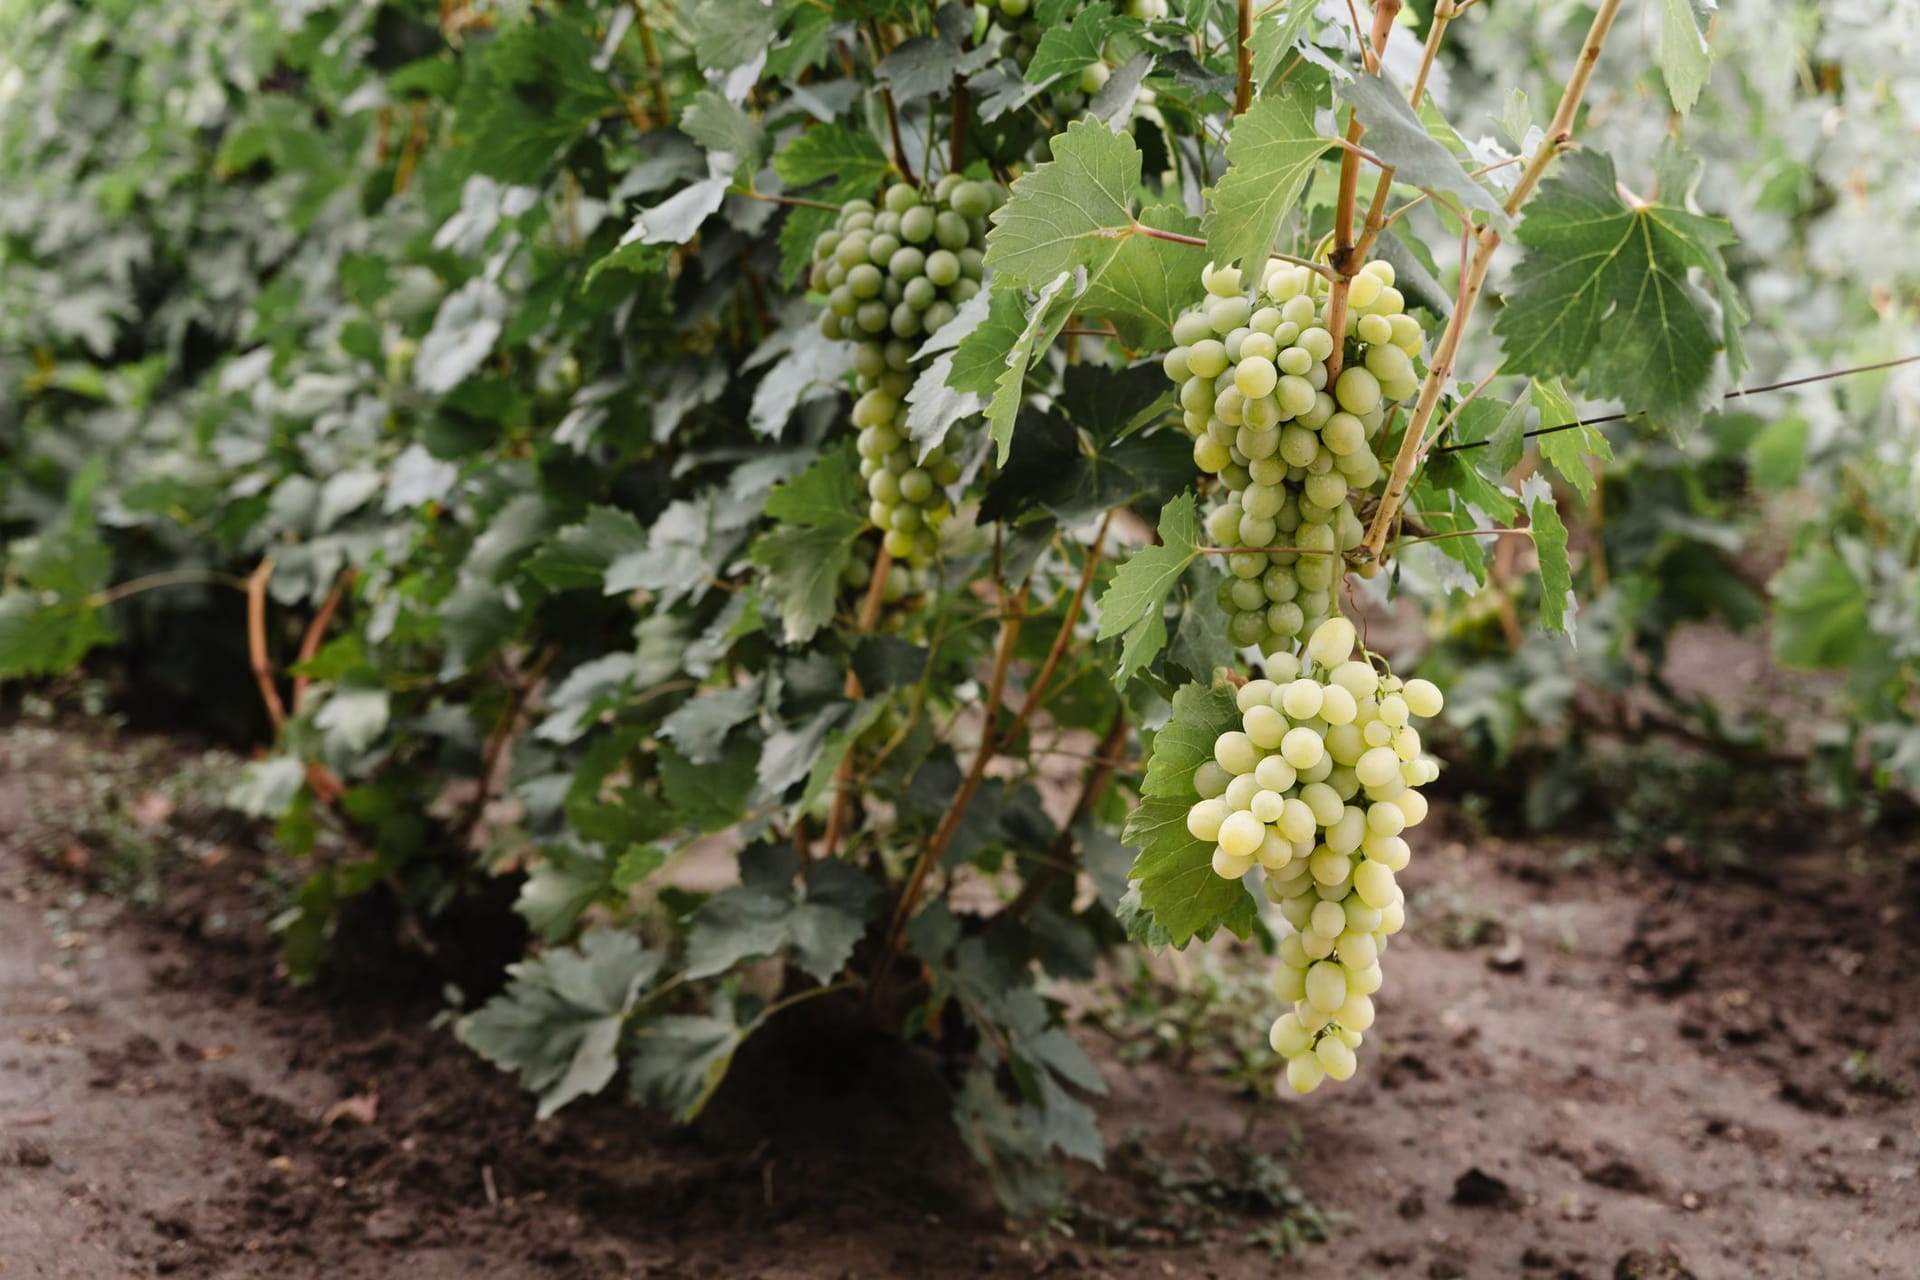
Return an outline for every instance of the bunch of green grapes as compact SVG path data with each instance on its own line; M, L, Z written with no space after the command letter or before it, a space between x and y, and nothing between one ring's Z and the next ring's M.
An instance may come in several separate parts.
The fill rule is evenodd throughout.
M820 322L827 337L855 341L854 364L859 395L852 414L869 501L869 519L891 556L914 566L925 566L937 552L939 526L953 511L944 489L959 480L962 466L942 442L918 459L908 438L906 398L914 379L913 352L923 339L953 319L959 306L981 290L987 217L1003 196L997 185L948 174L929 192L903 183L887 189L880 208L863 199L844 204L833 228L816 238L809 283L828 300Z
M896 558L888 567L881 593L883 603L896 604L911 596L925 593L933 583L931 569L923 564L913 566ZM841 572L841 582L846 589L863 596L871 584L878 549L868 541L856 542L854 552Z
M1426 333L1405 308L1390 263L1370 262L1350 283L1340 374L1329 384L1329 362L1336 340L1326 326L1330 286L1323 276L1302 266L1272 262L1250 298L1237 269L1207 268L1202 277L1209 299L1177 318L1163 366L1176 385L1198 467L1222 478L1229 496L1207 516L1208 535L1220 545L1246 549L1227 558L1231 577L1219 594L1234 644L1284 650L1332 614L1343 553L1357 547L1365 536L1352 499L1378 483L1383 470L1374 449L1392 403L1415 396L1420 385L1413 361L1423 350Z
M1404 895L1394 878L1411 856L1402 832L1424 820L1429 808L1418 788L1438 776L1438 764L1425 755L1414 720L1439 714L1443 697L1431 682L1381 677L1370 663L1354 658L1355 627L1337 616L1319 625L1298 658L1283 653L1270 660L1266 678L1249 681L1237 692L1243 727L1218 736L1213 759L1195 770L1199 800L1188 812L1188 831L1199 840L1216 842L1212 869L1222 877L1239 879L1257 864L1264 870L1265 892L1295 931L1280 942L1273 989L1294 1007L1271 1025L1270 1044L1287 1060L1286 1080L1298 1092L1310 1092L1327 1077L1345 1081L1356 1068L1355 1051L1375 1018L1371 996L1381 985L1380 955L1405 922Z

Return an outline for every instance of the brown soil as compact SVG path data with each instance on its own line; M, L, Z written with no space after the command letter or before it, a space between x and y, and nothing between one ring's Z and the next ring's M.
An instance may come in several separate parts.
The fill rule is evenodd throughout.
M90 747L79 735L16 730L0 737L0 1276L13 1277L517 1277L1372 1276L1391 1277L1911 1277L1920 1273L1920 953L1907 850L1804 847L1790 856L1757 851L1741 878L1716 877L1674 856L1582 864L1559 850L1472 836L1454 810L1437 810L1411 874L1417 929L1390 953L1380 1021L1355 1081L1288 1103L1232 1085L1221 1073L1148 1055L1125 1025L1082 1028L1113 1086L1101 1108L1111 1138L1132 1130L1105 1172L1076 1175L1077 1211L1051 1227L1008 1227L949 1128L936 1067L816 1023L755 1046L696 1129L681 1132L610 1101L534 1123L531 1103L438 1025L440 977L373 936L342 939L343 969L315 988L292 989L271 974L269 863L240 833L186 835L143 794L122 800L168 847L161 909L127 908L102 891L102 850L47 844L34 812L81 802ZM1305 1198L1337 1218L1331 1240L1276 1261L1255 1238L1274 1235L1236 1157L1252 1153L1286 1165Z

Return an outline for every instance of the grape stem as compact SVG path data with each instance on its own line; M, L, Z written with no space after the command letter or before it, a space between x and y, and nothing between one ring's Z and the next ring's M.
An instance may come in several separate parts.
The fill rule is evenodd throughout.
M1205 238L1156 228L1136 221L1129 227L1116 227L1103 231L1104 238L1117 239L1133 233L1178 244L1206 248L1208 244ZM1277 251L1269 251L1268 258L1306 268L1331 282L1337 281L1337 274L1328 264L1311 259Z
M830 858L835 856L844 825L852 789L854 751L850 747L839 762L833 781L834 794L823 836L820 856ZM856 633L863 635L871 633L877 624L887 578L892 565L892 557L883 543L877 553L868 587L856 624ZM843 686L844 695L850 702L863 694L857 673L850 667ZM804 861L810 857L804 841L795 839L801 856Z
M806 198L760 192L750 185L729 187L729 193L772 204L812 208L834 212L838 212L842 206Z
M1089 546L1083 571L1043 665L1029 683L1026 696L1019 711L1001 736L1002 741L1015 741L1038 706L1041 695L1056 672L1068 646L1101 561L1104 546L1114 513L1110 508L1105 514L1093 541Z
M1253 93L1253 64L1250 42L1253 32L1254 10L1252 0L1238 0L1237 9L1236 70L1236 90L1232 113L1237 116L1245 113L1251 105Z
M663 127L673 119L664 80L661 59L646 14L643 0L633 0L632 6L635 16L635 25L639 35L644 63L647 69L655 115L659 126Z
M1427 431L1447 380L1451 377L1455 355L1502 236L1490 224L1478 227L1478 244L1472 264L1462 279L1460 298L1437 347L1398 452L1388 484L1362 546L1368 556L1377 560L1427 446ZM1592 72L1620 8L1620 0L1601 0L1546 136L1505 202L1504 211L1510 219L1516 216L1538 184L1551 160L1571 143L1573 125Z
M136 578L89 595L85 602L90 608L102 608L150 590L180 585L213 585L230 587L244 593L249 590L249 579L218 571L194 570L179 570L163 572Z
M1438 0L1423 47L1422 57L1409 93L1410 106L1417 116L1447 25L1459 10L1452 0ZM1385 167L1379 177L1354 254L1355 269L1366 261L1387 223L1386 206L1391 194L1394 171Z
M1335 246L1329 260L1334 275L1327 305L1326 328L1336 338L1326 366L1329 386L1339 377L1343 361L1345 328L1351 280L1365 259L1355 252L1354 221L1361 151L1357 144L1365 132L1356 111L1350 109L1339 177L1338 195L1334 226ZM1362 35L1358 14L1351 11L1366 73L1377 75L1391 29L1401 7L1401 0L1379 0L1374 12L1371 35ZM1391 185L1392 168L1376 158L1383 185Z
M304 636L298 653L297 664L302 667L311 662L315 656L326 631L342 602L345 593L357 579L357 571L349 567L341 574L312 620ZM312 678L306 671L298 671L295 676L292 694L292 705L295 712L299 710Z

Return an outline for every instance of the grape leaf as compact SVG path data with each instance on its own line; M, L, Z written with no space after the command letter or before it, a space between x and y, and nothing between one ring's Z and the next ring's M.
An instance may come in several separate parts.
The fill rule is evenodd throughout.
M1008 201L993 213L985 264L999 282L1019 283L1035 289L1077 266L1087 268L1090 278L1097 278L1133 224L1129 200L1140 184L1141 155L1130 136L1114 134L1098 122L1082 118L1050 141L1052 159L1014 181Z
M790 190L801 190L817 183L830 182L837 188L848 187L868 192L876 191L892 166L870 135L837 123L814 126L779 148L772 161L774 171Z
M1578 605L1572 589L1571 571L1567 553L1567 531L1560 519L1551 486L1536 473L1522 484L1520 497L1528 512L1542 585L1541 606L1542 621L1550 631L1573 635L1572 615Z
M1292 211L1317 161L1332 144L1316 130L1314 118L1319 93L1303 84L1289 84L1279 95L1262 98L1236 120L1225 152L1229 167L1213 193L1205 234L1214 263L1249 264L1253 270L1263 267L1278 237L1283 219Z
M1212 869L1213 844L1193 837L1186 824L1188 810L1200 799L1192 783L1194 767L1213 755L1213 744L1220 734L1239 727L1240 717L1232 689L1187 684L1175 694L1173 719L1156 734L1143 798L1123 827L1122 842L1139 852L1128 877L1139 885L1138 911L1129 929L1140 925L1140 912L1151 916L1153 930L1163 931L1169 945L1180 948L1197 935L1208 935L1223 923L1241 937L1247 936L1252 923L1245 909L1251 900L1244 882L1221 878Z
M1583 497L1590 497L1596 485L1593 469L1587 464L1590 457L1605 463L1613 458L1611 447L1603 433L1596 427L1574 426L1564 430L1548 430L1534 438L1542 458ZM1578 410L1558 379L1546 381L1534 380L1531 389L1532 404L1539 409L1539 428L1548 428L1577 422Z
M1867 594L1845 559L1831 547L1818 547L1783 567L1768 584L1775 605L1771 641L1774 658L1785 666L1801 669L1844 669L1855 663L1870 632Z
M646 548L646 534L632 514L615 508L595 505L582 522L564 527L547 538L525 561L523 567L534 579L556 590L584 590L601 588L607 569L619 556Z
M1165 342L1176 317L1201 294L1200 278L1208 256L1203 248L1141 235L1124 237L1103 270L1091 278L1077 308L1087 318L1109 320L1125 345L1136 350L1152 348ZM1144 226L1191 235L1199 233L1199 221L1173 204L1161 204L1142 209L1137 221Z
M1660 61L1661 72L1675 110L1684 116L1692 109L1710 74L1711 53L1702 28L1717 7L1716 0L1661 0L1662 10Z
M575 1098L596 1093L611 1080L617 1068L615 1051L624 1022L642 991L651 986L662 966L660 954L644 949L637 936L607 928L587 932L577 949L554 949L510 967L508 989L477 1011L456 1021L455 1036L497 1067L517 1072L526 1087L540 1093L539 1116L543 1119Z
M673 746L662 746L657 755L661 793L679 818L700 832L721 831L741 818L755 782L753 764L758 748L750 741L737 741L713 764L697 765Z
M790 947L796 966L822 983L831 981L846 963L867 925L867 910L878 891L864 871L833 857L810 862L796 884L800 860L791 848L754 847L741 855L743 883L714 896L703 905L688 940L687 975L695 979L725 972L744 959L772 955Z
M661 1016L643 1024L637 1032L627 1085L634 1101L657 1108L682 1123L690 1122L702 1111L725 1076L735 1052L757 1024L741 1025L730 1016L704 1015Z
M1028 310L1024 326L1004 358L1005 367L998 377L987 410L990 437L997 447L997 463L1004 467L1009 456L1014 425L1023 398L1025 377L1032 363L1050 346L1076 305L1079 291L1066 288L1076 273L1063 272L1040 289Z
M1063 76L1076 75L1104 57L1104 45L1116 33L1141 30L1143 25L1137 20L1122 16L1106 5L1087 5L1075 16L1070 25L1045 29L1024 74L1028 84L1045 85Z
M1116 685L1123 685L1165 646L1167 635L1164 613L1167 599L1199 552L1198 546L1202 533L1194 498L1189 491L1166 505L1162 512L1158 529L1160 545L1140 549L1121 566L1100 598L1099 640L1123 637L1122 659L1116 674Z
M764 128L737 105L712 89L704 89L695 94L682 116L681 129L689 137L716 155L709 157L710 162L720 155L735 158L734 170L750 173L758 168L766 141Z
M1724 354L1729 374L1736 376L1746 366L1739 330L1748 315L1726 271L1721 252L1735 240L1728 223L1661 203L1628 205L1617 190L1612 160L1589 151L1564 156L1560 170L1542 184L1516 234L1527 250L1517 266L1494 331L1502 338L1507 369L1541 378L1586 373L1586 386L1593 396L1620 399L1630 413L1644 414L1678 432L1692 429L1711 400L1716 357ZM1718 298L1710 298L1688 278L1690 269L1700 270Z
M693 765L709 765L720 761L725 739L735 728L752 718L760 704L763 695L758 677L742 684L707 692L684 703L662 721L659 731L661 737L674 743Z
M1355 115L1366 128L1364 146L1394 168L1396 180L1424 188L1454 194L1469 207L1490 213L1495 224L1504 225L1506 220L1500 206L1480 183L1469 176L1457 157L1435 137L1410 106L1404 91L1384 74L1362 75L1340 86L1338 92L1352 107Z
M782 24L783 7L760 0L700 0L690 15L696 59L703 71L725 71L737 67L764 53Z
M783 522L759 536L748 557L766 570L760 585L763 594L778 607L787 643L804 643L833 617L842 573L863 526L864 493L850 443L823 457L803 474L774 489L766 501L766 514Z
M1317 0L1286 0L1285 4L1272 6L1270 13L1257 17L1253 31L1247 42L1253 58L1252 72L1254 85L1264 91L1271 85L1283 62L1300 36L1307 28L1317 6Z

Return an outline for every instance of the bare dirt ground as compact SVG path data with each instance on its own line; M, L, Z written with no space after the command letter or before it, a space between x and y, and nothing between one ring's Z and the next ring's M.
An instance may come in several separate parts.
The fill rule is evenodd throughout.
M387 944L343 936L341 970L313 988L293 989L271 974L269 862L244 831L195 827L132 781L107 798L157 861L158 906L138 908L107 892L111 857L96 841L62 842L53 819L101 803L97 736L17 727L0 735L0 1277L668 1277L813 1278L984 1276L1240 1277L1916 1277L1920 1264L1920 904L1911 846L1782 839L1731 875L1668 850L1616 861L1480 835L1456 807L1438 807L1409 873L1417 926L1388 954L1380 1020L1354 1082L1283 1103L1208 1068L1233 1046L1207 1045L1183 1065L1097 1001L1082 1034L1113 1086L1100 1108L1117 1149L1106 1171L1075 1175L1075 1209L1053 1225L1008 1225L951 1131L934 1066L831 1028L800 1028L747 1054L700 1125L680 1132L608 1100L535 1124L530 1102L437 1024L442 978ZM1312 1216L1276 1208L1276 1170L1332 1221L1330 1239L1275 1259L1267 1245ZM1178 1014L1191 957L1130 993ZM1228 974L1260 971L1252 949L1215 958ZM1259 1001L1251 999L1239 1044L1265 1038Z

